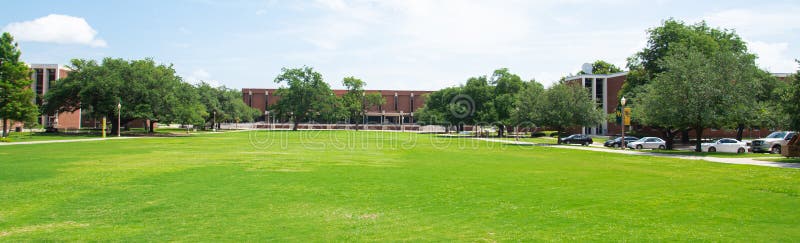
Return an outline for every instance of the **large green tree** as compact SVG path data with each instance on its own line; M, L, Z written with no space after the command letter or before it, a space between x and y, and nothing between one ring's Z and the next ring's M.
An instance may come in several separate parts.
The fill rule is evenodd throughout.
M534 117L537 125L553 128L558 131L558 143L561 143L561 135L568 127L585 126L593 126L605 120L605 115L603 111L598 109L588 90L582 86L569 83L558 83L544 91L537 101L531 102L535 105L532 112L537 114L532 116Z
M513 124L513 119L512 115L516 109L514 105L518 94L526 83L517 75L509 72L507 68L501 68L493 72L490 82L494 86L493 91L492 98L484 108L485 109L479 111L482 116L481 119L485 122L491 122L498 127L498 136L503 137L508 127Z
M259 110L253 108L245 104L241 92L224 86L215 87L205 82L200 82L195 86L198 93L200 103L204 105L206 114L204 124L208 124L212 127L218 127L221 122L252 122L258 117L262 115Z
M316 72L310 67L304 67L302 68L283 68L282 73L275 78L275 83L287 85L280 88L275 94L281 97L276 106L279 115L291 118L293 123L292 131L297 129L300 122L314 119L322 115L327 111L331 111L331 107L334 103L335 97L328 84L323 81L322 75Z
M729 51L725 52L716 52L708 55L695 48L683 46L674 47L670 54L659 62L662 69L667 70L662 72L647 86L640 99L640 103L635 105L641 120L645 124L674 129L690 128L694 130L697 136L697 142L695 150L699 152L704 128L721 127L736 120L731 114L737 114L740 105L753 98L747 91L753 87L754 80L752 55L738 53Z
M11 121L18 121L28 123L35 121L38 114L38 109L33 102L35 96L34 91L30 89L31 83L28 66L19 60L21 53L12 36L8 33L3 33L0 37L0 116L3 124L2 129L2 137L8 136L8 123Z
M514 110L512 114L512 119L516 125L526 128L536 128L540 122L541 114L536 109L540 102L545 102L542 97L545 91L544 86L534 80L526 82L521 91L517 95L514 105ZM535 136L533 130L531 132L531 136Z
M710 55L719 51L724 51L742 54L747 52L746 44L734 31L709 27L704 21L692 25L688 25L681 21L672 19L664 20L662 25L648 30L648 39L646 47L629 58L627 65L630 71L622 90L621 95L635 102L644 85L652 81L660 73L667 70L658 63L669 54L671 50L677 46L682 46L692 48L706 55Z
M343 78L343 84L348 92L341 96L340 101L341 107L344 111L345 115L351 122L356 124L355 129L359 130L359 125L365 116L368 108L373 106L385 104L385 99L378 93L366 93L364 90L366 83L360 79L351 76Z
M690 48L710 57L719 52L725 52L743 56L748 55L746 43L732 30L715 28L709 26L704 22L689 25L679 20L668 19L659 26L648 30L648 39L647 46L629 58L627 66L629 70L626 81L619 95L627 98L632 106L638 103L642 93L646 90L646 86L650 83L661 73L668 70L659 63L676 48L681 47ZM740 135L745 127L774 124L774 115L770 113L769 107L774 106L774 102L765 100L756 101L751 99L746 106L742 104L729 114L738 120L728 124L722 124L721 127L737 128ZM688 132L694 128L678 128L674 129L657 126L650 124L645 124L658 128L662 133L665 140L672 140L678 133L682 132L684 140L688 142ZM761 75L763 82L761 84L769 86L769 81ZM761 87L752 87L758 91ZM757 72L755 67L751 72ZM639 118L634 117L637 123Z
M112 118L117 116L117 105L122 104L121 117L121 123L124 124L135 119L147 119L151 121L150 131L153 131L155 123L172 120L173 114L173 108L177 106L179 101L177 94L183 92L180 85L182 81L171 66L156 64L152 59L136 60L129 61L115 58L104 58L101 64L91 60L84 60L78 59L72 60L70 75L56 83L48 92L45 98L47 102L42 109L47 113L53 113L81 109L91 116L98 119L104 117ZM118 128L116 122L112 122L112 133L116 132Z

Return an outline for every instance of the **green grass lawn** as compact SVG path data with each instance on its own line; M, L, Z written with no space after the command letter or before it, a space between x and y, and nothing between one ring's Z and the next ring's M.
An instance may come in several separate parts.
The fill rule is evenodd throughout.
M10 146L0 146L0 241L238 241L242 240L279 241L584 241L795 241L800 238L800 170L716 163L533 146L514 146L467 139L454 139L394 132L334 131L302 132L261 131L195 135L190 137L153 138Z

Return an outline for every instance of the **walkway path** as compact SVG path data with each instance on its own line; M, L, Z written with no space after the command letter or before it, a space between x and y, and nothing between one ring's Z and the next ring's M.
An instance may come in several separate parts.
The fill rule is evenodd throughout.
M762 166L772 167L800 169L800 164L796 163L785 163L761 161L750 158L726 158L702 156L696 156L673 154L668 154L645 152L630 150L617 150L595 147L574 146L566 145L549 145L518 141L484 138L473 138L475 139L492 142L497 142L518 145L533 145L569 149L584 150L602 152L626 154L633 155L641 155L661 157L697 160L703 160L711 162L733 164L738 164Z
M92 138L76 139L54 140L35 141L23 142L0 143L0 146L21 145L32 144L39 144L58 143L79 142L98 141L107 140L126 139L145 138L149 138L147 137L108 137L106 138Z

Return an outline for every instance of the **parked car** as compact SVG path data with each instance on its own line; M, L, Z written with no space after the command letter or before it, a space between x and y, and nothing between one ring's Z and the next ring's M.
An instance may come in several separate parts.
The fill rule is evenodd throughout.
M665 149L666 147L666 141L662 140L661 138L655 137L644 137L640 139L632 142L629 142L627 145L628 148L637 149Z
M776 154L781 154L783 147L798 133L791 131L777 131L768 135L766 138L753 140L751 146L752 152L770 152Z
M747 153L747 144L744 142L729 138L724 138L713 141L709 143L702 143L701 146L702 151L711 152L720 152L741 153Z
M567 137L561 139L562 144L563 143L572 144L580 144L584 146L588 146L588 145L593 143L593 142L592 138L587 135L579 134L574 134Z
M622 143L621 144L622 137L618 137L616 138L607 140L603 145L606 147L616 147L614 148L620 147ZM635 141L640 139L637 137L629 136L625 136L625 144Z

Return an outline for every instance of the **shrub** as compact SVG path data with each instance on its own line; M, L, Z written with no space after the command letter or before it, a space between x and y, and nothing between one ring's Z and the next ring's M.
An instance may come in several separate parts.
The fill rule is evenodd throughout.
M12 142L11 138L7 137L0 137L0 142Z
M542 137L547 136L547 134L543 132L536 132L532 134L532 137Z

